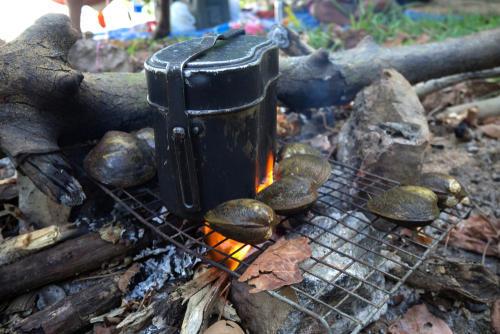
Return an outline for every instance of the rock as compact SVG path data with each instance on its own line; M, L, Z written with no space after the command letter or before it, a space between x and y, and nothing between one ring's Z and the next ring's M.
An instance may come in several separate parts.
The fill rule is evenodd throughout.
M132 72L133 68L132 64L126 51L125 50L112 45L104 41L98 41L90 39L80 39L72 46L69 52L68 57L69 62L73 68L85 72L90 72L94 73L103 72Z
M351 116L342 128L338 138L338 150L337 157L339 161L370 172L405 183L414 183L421 170L425 152L430 142L430 133L423 107L409 82L400 74L394 70L384 70L382 77L377 81L357 94Z
M39 225L37 227L44 227L54 225L62 225L67 223L70 215L71 209L70 207L59 204L52 200L38 189L29 178L19 173L18 175L19 207L27 223Z
M356 290L356 294L376 305L382 304L380 311L376 313L372 320L376 320L387 308L384 299L385 294L372 286L384 288L386 283L383 275L379 271L369 275L371 268L360 263L353 263L349 256L356 258L361 258L372 266L387 270L382 263L382 258L370 253L366 254L363 248L376 249L377 245L373 240L355 232L363 227L367 218L361 212L350 212L346 214L331 210L327 216L317 216L308 224L302 224L296 228L296 235L318 236L315 242L310 243L314 259L322 259L323 265L310 258L299 266L309 270L303 274L304 280L295 286L304 292L330 305L337 305L341 300L345 300L339 308L342 312L358 319L364 319L376 310L370 305L356 298L348 298L346 291ZM326 329L315 319L264 293L250 294L248 285L232 284L231 297L245 328L252 333L275 334L323 333ZM326 314L328 308L286 287L278 292L287 298L320 314ZM332 333L351 333L356 324L346 317L338 315L328 317L328 323ZM364 277L373 285L363 284L352 277ZM368 233L377 238L383 233L371 228ZM358 247L351 243L346 243L344 239L352 240L364 248ZM340 272L333 268L344 268L350 275ZM332 233L320 233L325 229ZM295 233L291 233L288 237L293 238ZM329 248L337 250L332 252Z
M59 301L65 298L66 296L64 289L57 285L51 284L41 288L37 295L38 298L36 303L38 310L42 310L49 306L54 304Z
M291 306L271 296L265 292L250 294L249 291L252 287L245 283L238 282L237 278L232 280L230 296L231 301L233 302L238 314L242 319L243 326L252 333L267 334L275 334L283 327L288 317L294 310ZM293 290L288 287L285 287L280 290L280 293L293 300L297 299Z

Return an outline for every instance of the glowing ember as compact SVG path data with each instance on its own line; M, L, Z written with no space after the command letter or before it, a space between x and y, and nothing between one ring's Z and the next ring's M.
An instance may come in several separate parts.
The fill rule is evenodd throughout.
M203 226L202 231L206 236L205 241L208 245L213 246L222 253L212 250L208 253L208 257L213 260L217 262L222 261L228 254L232 257L223 262L229 269L234 271L239 265L239 262L233 259L243 260L251 249L251 245L246 245L243 243L234 240L228 239L221 234L213 231L207 226Z
M266 167L266 172L265 177L263 181L259 183L257 180L256 184L256 191L257 193L261 191L273 183L273 179L274 159L274 155L272 151L270 151L267 158Z
M243 260L253 247L231 239L228 239L218 232L215 232L207 226L203 226L202 231L205 235L205 242L216 249L218 251L212 250L208 252L208 256L212 261L221 262L229 255L231 256L223 262L229 269L233 271L239 267L239 262L233 259ZM257 178L256 183L256 193L260 192L268 186L273 183L274 155L272 151L267 156L265 179L261 182Z

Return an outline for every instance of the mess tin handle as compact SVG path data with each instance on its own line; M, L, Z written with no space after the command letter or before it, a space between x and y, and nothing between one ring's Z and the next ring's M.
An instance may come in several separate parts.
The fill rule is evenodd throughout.
M244 30L239 29L237 30L231 30L223 34L209 34L204 36L197 47L186 51L179 55L178 61L167 63L167 72L168 111L166 116L168 149L170 151L171 163L174 163L176 172L177 179L176 186L178 194L182 201L182 205L186 211L195 212L201 210L198 179L192 143L191 129L189 116L186 110L186 104L184 90L184 84L183 69L188 62L193 60L212 48L218 40L226 40L244 34Z

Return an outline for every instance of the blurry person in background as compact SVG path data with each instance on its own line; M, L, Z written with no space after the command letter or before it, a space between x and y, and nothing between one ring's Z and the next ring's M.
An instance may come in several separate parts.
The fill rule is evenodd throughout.
M87 5L92 7L98 11L98 20L100 25L104 28L106 25L102 11L112 0L53 0L56 2L62 4L67 4L72 25L77 31L81 33L81 29L80 22L82 7Z

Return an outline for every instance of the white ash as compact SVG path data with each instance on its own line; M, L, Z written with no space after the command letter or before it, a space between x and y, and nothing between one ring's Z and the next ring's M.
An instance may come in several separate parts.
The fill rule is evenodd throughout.
M165 221L166 215L168 212L168 210L163 205L160 210L158 216L153 218L152 219L153 222L159 225L162 225Z
M166 253L171 251L172 246L166 246L168 247L148 248L144 249L138 254L133 258L133 261L136 261L144 259L144 258L153 256Z
M160 252L159 257L151 258L144 262L142 269L146 276L146 279L136 285L132 291L126 297L127 300L141 300L147 292L160 289L164 286L166 282L188 277L193 274L192 270L195 264L199 262L199 260L188 254L177 249L175 246L170 245Z

